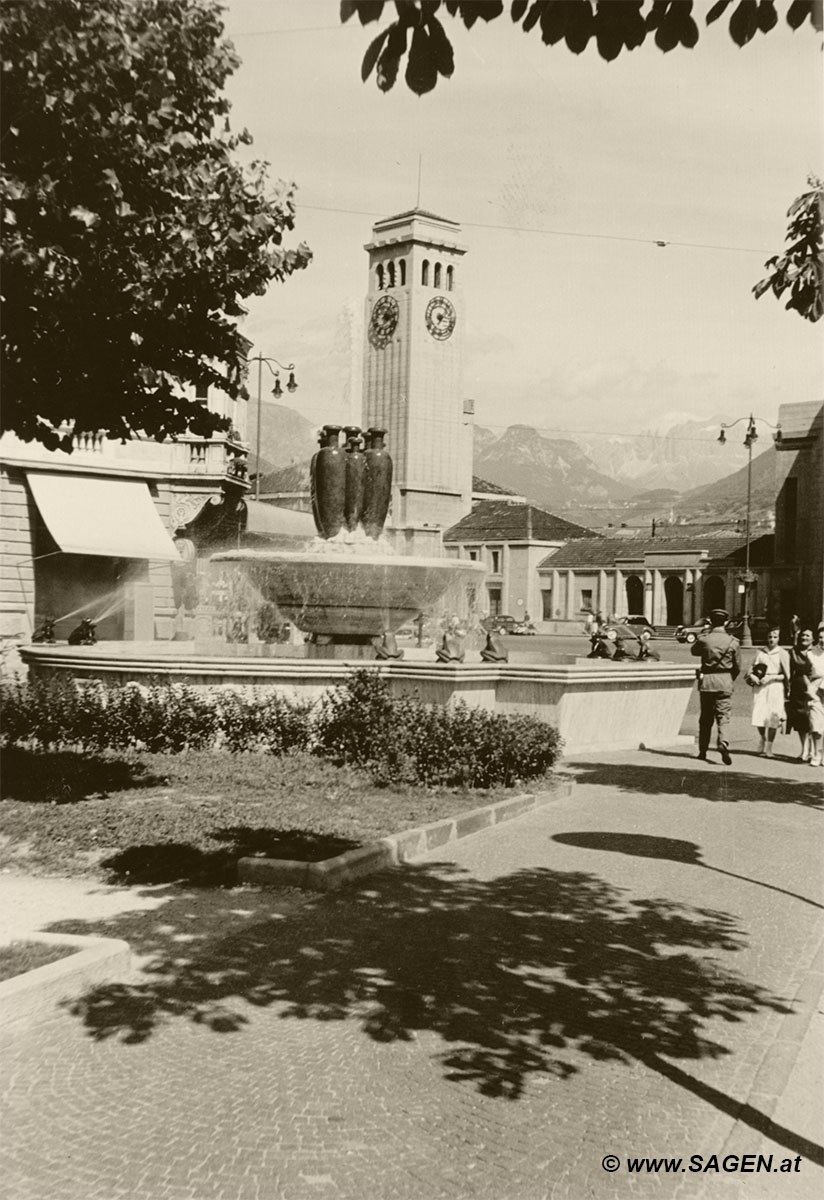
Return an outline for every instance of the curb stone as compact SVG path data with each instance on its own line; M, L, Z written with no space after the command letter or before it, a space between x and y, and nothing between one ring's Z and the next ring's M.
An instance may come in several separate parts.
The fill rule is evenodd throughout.
M59 1002L77 997L94 985L127 980L131 973L131 952L127 943L119 939L48 933L25 933L15 940L73 947L78 951L61 959L0 982L0 1030L15 1032L41 1023L53 1017Z
M330 859L312 863L257 857L245 857L238 860L238 882L265 887L288 886L321 891L335 890L357 879L398 864L411 861L432 850L527 813L550 802L571 796L575 783L573 777L559 774L546 790L513 797L422 826L404 831L355 848Z

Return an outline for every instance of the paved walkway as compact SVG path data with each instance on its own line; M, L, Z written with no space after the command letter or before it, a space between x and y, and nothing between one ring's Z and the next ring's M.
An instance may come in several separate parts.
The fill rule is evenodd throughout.
M126 937L140 958L133 984L103 988L37 1031L2 1042L3 1100L0 1190L12 1200L283 1200L479 1197L494 1200L580 1200L645 1196L807 1200L822 1189L822 972L821 772L799 764L738 753L729 769L671 751L576 758L577 789L570 798L336 895L97 888L75 881L0 880L0 902L18 931L34 927ZM770 1173L724 1173L709 1157L771 1155ZM683 1159L673 1172L628 1172L627 1157ZM621 1160L615 1173L601 1166L608 1154Z

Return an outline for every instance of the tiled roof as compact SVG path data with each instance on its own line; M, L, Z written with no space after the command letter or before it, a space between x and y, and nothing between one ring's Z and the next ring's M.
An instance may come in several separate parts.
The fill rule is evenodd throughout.
M486 480L480 477L473 475L472 480L472 489L473 493L508 495L517 495L512 490L500 485Z
M583 527L572 523L532 504L502 501L482 501L463 519L444 533L444 542L535 541L565 541L572 538L582 539L596 536Z
M541 562L538 567L613 567L617 560L642 559L646 554L665 555L668 551L674 555L707 552L709 564L743 567L746 559L746 542L743 536L726 537L693 535L691 536L644 538L596 538L572 540ZM766 534L753 539L750 545L750 562L752 567L768 565L773 561L773 534Z

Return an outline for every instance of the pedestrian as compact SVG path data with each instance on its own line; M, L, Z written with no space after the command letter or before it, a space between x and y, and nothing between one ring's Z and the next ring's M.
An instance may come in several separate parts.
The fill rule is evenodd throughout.
M731 765L731 757L727 735L730 718L732 694L735 680L740 673L739 641L725 630L730 615L724 610L716 608L709 613L710 631L698 636L691 648L691 654L700 656L701 664L697 672L700 704L698 758L706 761L713 724L717 725L717 745L724 765Z
M766 647L758 650L751 668L746 677L746 681L753 689L752 725L757 728L760 738L759 753L772 758L776 733L786 722L785 696L789 688L790 676L790 664L788 652L779 645L780 631L777 625L768 630Z
M791 629L793 644L801 630L801 623L798 614L793 613L791 619Z
M806 652L812 667L808 680L811 750L810 765L815 766L822 766L822 743L824 739L824 623L820 623L817 630L817 643Z
M812 668L808 653L813 644L813 632L809 629L801 629L788 653L790 668L789 690L786 702L786 732L798 732L801 744L799 761L808 762L812 756L810 732L810 696L808 683Z
M640 636L640 645L637 656L639 661L660 661L660 654L651 645L651 633L647 630L643 630Z

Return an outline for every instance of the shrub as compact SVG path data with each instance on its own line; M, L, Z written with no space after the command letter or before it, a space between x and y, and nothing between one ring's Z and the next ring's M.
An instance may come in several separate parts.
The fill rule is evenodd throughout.
M179 684L131 683L107 687L99 681L81 682L63 676L1 685L2 722L0 736L4 745L36 745L48 748L73 746L92 751L141 749L156 753L177 753L189 749L207 749L219 744L233 752L261 749L277 755L308 746L312 738L311 706L276 694L250 695L229 688L207 693Z
M562 744L557 729L528 714L508 715L470 707L465 703L425 705L418 696L391 697L386 681L374 671L357 671L346 683L330 691L322 700L314 724L319 749L369 770L376 783L403 782L428 785L478 787L507 786L543 777L556 761Z

